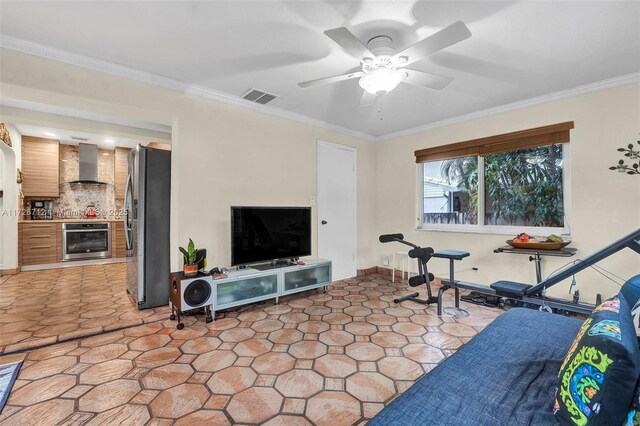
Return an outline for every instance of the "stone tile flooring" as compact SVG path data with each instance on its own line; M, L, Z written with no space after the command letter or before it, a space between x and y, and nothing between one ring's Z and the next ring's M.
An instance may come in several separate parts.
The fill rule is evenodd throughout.
M467 318L437 317L434 308L408 301L396 306L392 299L409 292L406 281L392 283L385 276L374 274L332 283L327 293L309 292L283 298L278 306L268 302L245 310L229 312L225 318L206 325L203 315L186 317L184 330L176 330L176 321L165 320L56 344L22 354L6 355L0 359L0 364L24 357L25 361L0 419L0 425L44 424L87 425L110 424L144 425L229 424L304 425L351 425L364 423L426 372L455 351L500 314L500 310L461 303L472 314ZM81 271L80 276L116 280L122 288L123 274L91 267ZM69 276L68 282L76 286L83 279ZM454 304L449 294L446 305ZM13 279L4 284L16 285ZM110 309L100 306L93 309Z
M88 336L106 331L165 319L169 308L162 308L138 311L125 291L125 263L24 272L11 276L0 277L0 354L33 348L79 337Z

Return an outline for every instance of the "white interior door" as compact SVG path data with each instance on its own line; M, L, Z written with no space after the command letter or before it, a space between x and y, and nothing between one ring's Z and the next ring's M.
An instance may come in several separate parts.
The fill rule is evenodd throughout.
M317 162L318 184L317 196L318 214L318 256L332 261L332 279L337 280L356 276L356 153L355 149L318 140L317 151Z

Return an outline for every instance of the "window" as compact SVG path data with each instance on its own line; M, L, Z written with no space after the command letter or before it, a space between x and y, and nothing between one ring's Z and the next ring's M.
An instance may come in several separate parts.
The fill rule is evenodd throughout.
M518 136L524 132L517 132L514 141L505 142L504 135L497 136L500 145L488 143L489 138L416 151L416 159L422 164L421 225L422 229L434 229L513 234L523 232L541 235L548 233L567 233L569 228L566 220L568 211L568 197L564 189L568 187L568 144L547 142L568 141L568 128L566 134L547 137L546 142L536 133L534 142ZM557 131L557 125L523 131L528 132L551 128ZM563 123L564 127L572 128L574 123ZM478 153L474 155L461 155L471 153Z
M478 176L478 157L464 157L455 159L423 163L423 180L424 184L423 197L423 224L477 224Z
M563 159L563 149L561 143L544 147L492 155L484 157L484 225L508 225L564 228Z

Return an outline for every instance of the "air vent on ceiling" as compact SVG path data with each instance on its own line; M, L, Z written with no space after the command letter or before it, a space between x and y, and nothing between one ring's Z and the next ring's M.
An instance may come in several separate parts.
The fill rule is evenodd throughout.
M266 104L272 101L278 97L277 95L271 94L258 89L252 88L245 93L242 97L244 99L261 104Z
M71 136L71 139L77 141L85 142L90 140L89 138L76 136Z

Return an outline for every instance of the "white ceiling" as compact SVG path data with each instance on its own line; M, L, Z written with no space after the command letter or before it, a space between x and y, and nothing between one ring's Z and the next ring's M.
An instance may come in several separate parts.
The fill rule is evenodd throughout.
M29 103L21 105L24 109L7 105L7 98L1 98L0 103L0 121L12 124L22 135L46 138L59 140L62 144L76 145L80 143L87 143L96 145L100 148L111 149L118 147L132 148L139 144L147 145L151 141L167 144L171 144L171 127L154 124L129 121L118 123L107 121L107 117L101 116L92 116L90 120L73 114L80 111L55 110L55 108L43 109L42 105ZM133 126L128 124L145 126L146 128ZM88 140L80 140L76 138L83 138Z
M43 126L15 123L15 126L22 135L46 138L59 140L61 144L74 145L78 145L78 143L84 143L96 145L100 148L112 150L118 147L132 148L140 144L146 145L149 141L141 138L117 136L110 135L110 133L81 131L48 126ZM72 138L77 137L88 139L85 141L83 140L79 141Z
M279 95L271 106L374 136L380 136L495 107L640 71L640 1L634 1L303 1L179 1L171 2L45 1L11 1L1 0L0 34L6 39L27 41L165 77L194 86L210 89L239 97L252 86ZM364 42L382 33L393 38L395 48L401 49L457 21L464 21L473 34L471 38L415 64L414 68L454 78L453 82L442 92L402 85L385 97L382 104L383 120L379 119L375 106L358 108L361 91L356 80L305 89L298 88L297 82L343 73L358 67L357 62L322 33L328 29L345 26Z

